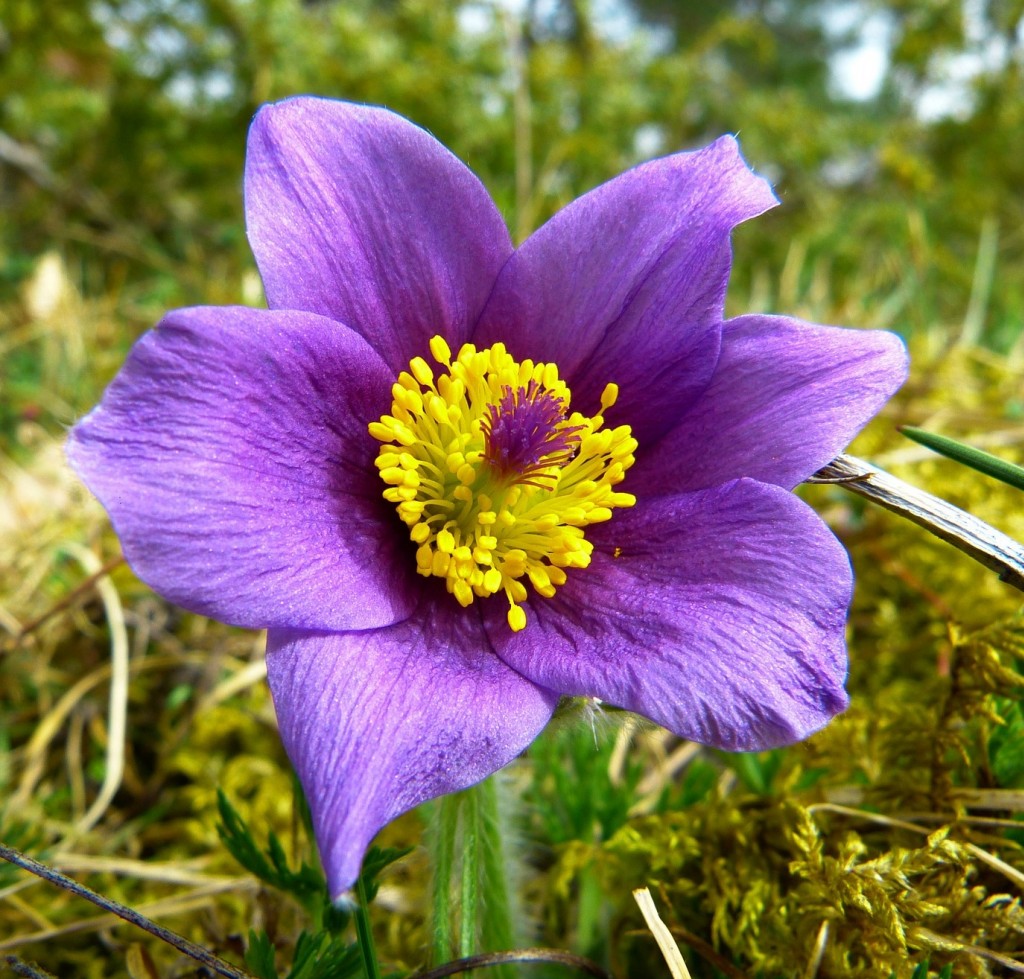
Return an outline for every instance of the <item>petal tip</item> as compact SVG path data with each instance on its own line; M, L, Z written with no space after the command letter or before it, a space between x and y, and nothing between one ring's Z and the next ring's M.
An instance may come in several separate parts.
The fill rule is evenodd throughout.
M891 394L904 384L909 374L910 359L909 351L903 338L894 332L882 330L874 330L870 333L876 337L890 372L890 379L892 383Z
M745 171L747 186L744 188L752 206L761 208L749 216L754 217L779 205L781 202L768 179L756 171L747 161L743 153L737 135L725 134L708 146L706 151L741 172Z

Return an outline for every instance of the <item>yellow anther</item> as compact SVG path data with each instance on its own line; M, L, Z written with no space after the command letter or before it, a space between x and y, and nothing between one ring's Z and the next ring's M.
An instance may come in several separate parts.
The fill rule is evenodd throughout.
M443 424L448 424L448 406L444 399L438 395L430 395L425 400L425 405L429 414L434 421Z
M433 556L431 570L432 574L439 577L447 577L447 573L450 565L450 556L446 553L439 551L434 551Z
M402 501L397 508L400 518L405 522L411 526L420 526L419 522L424 510L425 505L422 501L416 500ZM411 539L417 542L415 538L410 533Z
M603 414L618 401L619 389L618 384L609 383L604 388L600 401Z
M429 525L425 523L417 522L410 531L410 539L417 543L425 543L431 536L431 531Z
M526 625L526 615L524 611L520 606L513 604L508 611L507 618L508 623L513 632L518 632L523 630Z
M370 435L377 440L384 442L390 441L394 437L391 427L381 422L373 422L368 426Z
M433 373L431 369L424 359L420 357L415 357L410 362L410 369L416 381L421 385L425 387L430 387L433 382Z
M518 580L512 580L505 586L511 600L517 602L521 602L526 600L528 594L524 585Z
M491 568L484 574L483 581L483 587L488 594L494 594L501 588L502 582L502 574L497 568Z
M446 366L450 366L451 362L451 351L449 346L442 336L434 336L429 343L430 351L435 360Z

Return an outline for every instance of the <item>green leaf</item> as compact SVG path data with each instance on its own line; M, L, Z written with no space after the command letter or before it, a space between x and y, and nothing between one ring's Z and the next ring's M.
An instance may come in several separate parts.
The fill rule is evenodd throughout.
M959 442L951 438L932 433L910 426L901 426L900 431L910 439L934 451L984 474L1000 480L1020 490L1024 490L1024 468L1016 465L991 454Z
M304 932L299 935L292 967L285 979L359 979L362 975L362 959L357 945L322 933L315 935Z
M293 895L318 921L323 908L329 901L325 878L319 870L303 862L297 871L291 869L282 845L274 832L269 833L267 850L260 849L246 823L230 803L222 791L218 790L218 807L220 818L218 833L226 847L240 864L264 882L277 889Z
M376 897L379 887L378 877L385 868L403 857L412 851L413 847L401 848L388 847L382 848L373 845L365 856L362 867L361 876L368 900L372 900Z
M249 945L244 956L244 961L248 970L259 979L278 979L275 961L275 949L266 932L262 930L249 929Z

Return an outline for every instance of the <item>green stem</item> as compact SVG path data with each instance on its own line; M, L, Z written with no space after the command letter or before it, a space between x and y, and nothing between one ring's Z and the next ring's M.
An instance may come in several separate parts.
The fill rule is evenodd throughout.
M354 912L354 918L358 942L363 960L366 979L380 979L381 975L377 959L368 910L369 902L364 880L361 875L357 881L356 887L358 904Z
M603 939L604 931L602 921L604 902L603 894L596 871L592 866L582 870L578 879L579 896L578 900L577 941L578 948L587 955L603 959L605 951Z
M459 939L459 957L467 957L481 950L476 947L478 939L478 914L480 902L479 892L481 855L479 785L464 791L461 795L462 837L462 860L460 882L461 921Z
M455 844L457 833L460 803L460 795L449 795L441 798L437 804L433 827L427 838L433 865L433 912L432 931L433 959L435 964L446 963L454 954L453 920L454 916L451 887L455 872Z
M433 860L434 892L433 950L435 963L444 964L455 954L465 958L477 952L505 951L514 947L512 898L506 877L507 862L501 829L501 809L498 783L492 778L459 793L444 798L437 804L435 829L429 837ZM515 975L514 967L505 965L496 970L498 976L510 979ZM454 941L453 920L459 920L458 942ZM453 908L454 895L458 906Z
M515 948L516 940L514 925L513 895L507 877L509 862L502 831L502 808L498 778L493 776L478 786L478 836L480 843L480 867L482 874L483 907L484 913L481 920L481 942L483 951L501 951ZM513 966L504 966L497 970L496 975L510 977L518 973Z

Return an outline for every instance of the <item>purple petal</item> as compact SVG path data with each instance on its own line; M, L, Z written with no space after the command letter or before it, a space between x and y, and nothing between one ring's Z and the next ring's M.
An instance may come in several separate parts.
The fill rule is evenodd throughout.
M454 348L467 338L512 247L506 226L480 181L433 137L400 116L380 108L302 96L263 107L255 117L248 139L245 184L247 228L271 308L308 310L344 322L365 337L396 372L427 352L429 339L440 332Z
M67 450L70 462L107 508L130 564L142 579L168 599L191 610L243 627L364 628L389 624L408 614L412 604L412 561L398 544L401 526L382 495L373 462L378 448L366 426L390 407L391 372L364 340L339 324L313 314L232 308L193 308L172 313L137 343L98 407L72 429Z
M740 480L711 490L664 498L620 512L606 525L589 569L569 571L569 579L551 600L531 599L526 629L514 634L495 617L488 616L488 632L498 654L512 667L539 684L571 694L595 696L648 717L685 738L731 750L759 750L795 741L818 729L846 706L844 625L852 587L850 564L842 547L815 513L800 500L775 486Z
M482 346L502 340L516 357L555 362L573 390L574 405L584 412L596 408L603 385L612 380L622 389L614 417L630 422L642 444L665 431L708 384L717 358L724 298L731 262L730 234L733 227L777 203L767 183L748 170L732 137L723 137L702 151L671 156L642 165L614 179L567 206L525 242L502 271L473 340Z
M429 604L403 623L381 630L321 635L270 632L268 639L268 675L284 745L306 791L331 895L336 899L354 883L369 842L386 822L426 800L468 787L510 762L536 737L551 716L559 696L536 686L504 665L491 651L475 609L464 610L441 589L435 589Z
M721 357L710 385L677 426L655 446L642 446L624 489L641 494L686 492L709 487L744 475L791 489L838 454L906 379L908 355L898 336L880 330L857 330L818 326L785 317L750 315L731 320L724 325Z

